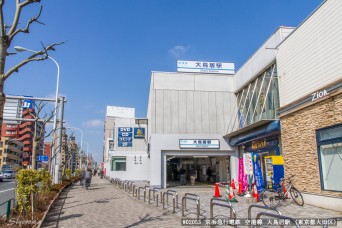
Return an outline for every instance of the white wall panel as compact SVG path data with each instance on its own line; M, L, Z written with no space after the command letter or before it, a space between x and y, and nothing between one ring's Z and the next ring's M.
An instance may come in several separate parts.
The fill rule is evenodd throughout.
M321 88L342 78L342 12L342 1L338 0L328 0L305 21L280 45L277 59L280 91L280 103L281 107L289 104L320 89Z
M163 90L194 90L194 78L193 74L186 74L188 73L182 74L163 72L155 72L153 73L154 77L154 89Z
M223 93L216 92L215 95L216 101L215 99L216 105L216 116L217 120L216 123L216 127L217 133L221 133L225 132L222 130L225 129L226 126L224 126L224 116L223 103L228 101L223 100Z
M187 91L179 91L179 125L178 129L179 129L178 133L185 134L187 131L187 95Z
M164 97L163 90L156 90L155 93L155 108L156 106L155 115L156 115L155 120L156 128L156 132L161 133L163 133L164 129L163 130L164 113L163 109L164 105Z
M208 104L209 120L208 118L209 126L209 132L210 134L214 134L217 133L217 127L216 129L217 123L217 110L216 93L214 92L209 92L208 97Z
M205 134L209 134L209 96L208 92L201 92L201 113L202 117L201 121L202 129L201 133Z
M196 91L194 93L194 109L195 127L195 133L199 133L202 132L202 105L201 100L202 102L201 93L202 92Z
M253 79L263 70L274 61L276 57L277 51L276 47L281 43L283 39L293 31L293 28L285 27L280 27L276 32L271 35L268 39L246 62L236 73L234 77L234 92L238 91L244 87L247 83Z
M175 90L172 90L171 93L171 119L171 133L177 134L176 133L178 132L179 128L178 129L179 123L179 91ZM166 133L168 132L163 132Z
M164 97L164 101L163 108L164 108L163 113L163 120L164 118L163 127L164 131L162 132L171 132L171 122L172 118L171 107L171 91L169 90L162 90L163 92Z
M213 75L209 75L205 74L207 75L196 75L195 80L195 88L196 90L205 91L222 91L233 92L233 80L234 80L233 76Z
M195 131L195 125L196 119L195 121L194 104L194 91L187 91L187 98L186 102L187 110L187 119L186 121L187 125L187 129L186 133L194 133Z

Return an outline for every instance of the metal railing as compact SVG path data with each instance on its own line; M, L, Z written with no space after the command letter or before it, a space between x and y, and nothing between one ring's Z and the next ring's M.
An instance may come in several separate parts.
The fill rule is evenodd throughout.
M260 219L261 216L266 216L268 217L281 219L285 220L289 220L293 222L296 227L300 228L300 227L296 221L296 220L290 217L284 216L278 214L274 214L265 212L259 212L256 217L256 220ZM280 228L284 228L284 225L280 224L279 225ZM260 225L256 225L256 227L260 227Z
M230 202L223 199L219 199L213 198L210 200L210 219L213 220L214 218L213 213L213 209L214 205L215 205L228 208L230 209L230 218L234 218L232 219L236 220L236 212L234 208L232 206ZM214 202L214 201L218 201L226 203L229 203L227 204L222 204L218 202ZM237 227L235 224L234 227Z
M140 199L140 189L144 189L146 188L144 187L138 187L137 197L139 201ZM144 190L144 191L145 191L146 190Z
M13 199L13 208L15 204L15 198L12 198L8 200L1 204L0 203L0 207L3 205L7 204L6 209L6 213L2 215L0 215L1 216L6 215L6 221L8 221L10 215L11 207L12 209L11 205L12 205L11 203Z
M254 204L252 206L251 204L248 208L248 220L251 221L251 214L252 208L258 208L262 209L276 211L281 217L282 215L282 213L278 210L275 208L268 207ZM249 227L252 227L252 224L250 224Z
M144 188L144 202L146 202L147 190L147 188L151 188L150 187L146 185Z
M153 200L156 201L158 207L158 199L159 201L158 197L158 194L156 195L155 194L156 191L158 193L159 191L161 189L157 188L155 188L151 189L150 187L148 194L148 203L151 204L151 192L153 192Z
M179 208L178 203L178 194L176 190L167 190L167 193L173 193L171 194L175 195L176 204L176 208ZM168 198L169 194L167 194L167 205L168 203Z
M189 193L186 193L182 199L182 217L185 217L185 215L184 211L187 210L186 207L186 201L187 199L195 201L197 206L197 219L199 219L200 213L200 197L198 195Z
M163 203L163 209L165 209L165 195L167 195L167 204L169 207L168 200L168 195L171 195L173 198L173 213L175 213L175 195L173 193L169 192L164 192L163 195L163 201L162 199Z

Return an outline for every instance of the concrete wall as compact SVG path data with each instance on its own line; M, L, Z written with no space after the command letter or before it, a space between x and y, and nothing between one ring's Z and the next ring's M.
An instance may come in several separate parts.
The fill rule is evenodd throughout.
M288 27L281 27L276 31L275 31L257 51L252 55L236 73L234 77L234 91L236 92L240 90L244 87L250 82L257 77L260 72L264 70L273 62L274 62L277 54L277 46L295 29Z
M226 75L198 74L186 73L176 73L152 72L148 108L148 116L150 127L149 131L153 134L219 134L224 135L227 129L228 123L236 107L236 99L233 90L233 77Z
M282 148L285 164L285 172L286 176L295 175L294 183L297 188L301 191L323 195L330 196L342 197L342 192L323 191L321 190L320 179L318 155L316 136L316 129L318 129L342 123L342 95L340 91L340 94L314 103L310 106L293 113L281 117L282 139Z
M342 28L341 24L342 16L342 0L327 0L280 45L277 60L279 80L280 98L280 106L282 107L296 101L302 97L313 93L317 91L321 88L342 78Z

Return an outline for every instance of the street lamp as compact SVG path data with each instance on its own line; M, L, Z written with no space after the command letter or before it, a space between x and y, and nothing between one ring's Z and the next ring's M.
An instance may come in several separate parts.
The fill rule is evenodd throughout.
M81 133L81 144L79 156L80 157L79 166L81 170L82 161L81 160L81 155L83 140L83 132L80 128L74 127L66 127L69 129L75 129L80 131Z
M58 100L59 82L60 69L59 65L55 59L47 55L46 56L50 59L56 64L57 68L57 75L56 90L55 101L54 114L54 118L53 133L52 138L54 141L55 136L55 132L57 127L57 108ZM14 47L16 51L20 52L29 51L27 52L37 53L37 51L31 50L23 47L17 46ZM54 157L55 147L55 143L52 144L52 150L51 155L52 159ZM57 157L53 159L56 166L56 161ZM61 129L60 131L60 136L61 134ZM53 172L53 176L54 174L56 172ZM61 147L58 149L61 150ZM51 162L52 164L54 163L52 162ZM58 180L57 181L58 183Z

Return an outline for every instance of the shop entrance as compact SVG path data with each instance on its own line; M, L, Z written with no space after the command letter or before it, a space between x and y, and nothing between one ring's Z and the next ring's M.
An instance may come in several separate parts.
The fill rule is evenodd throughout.
M211 185L217 182L230 182L230 156L166 156L166 187L185 186L200 186Z

